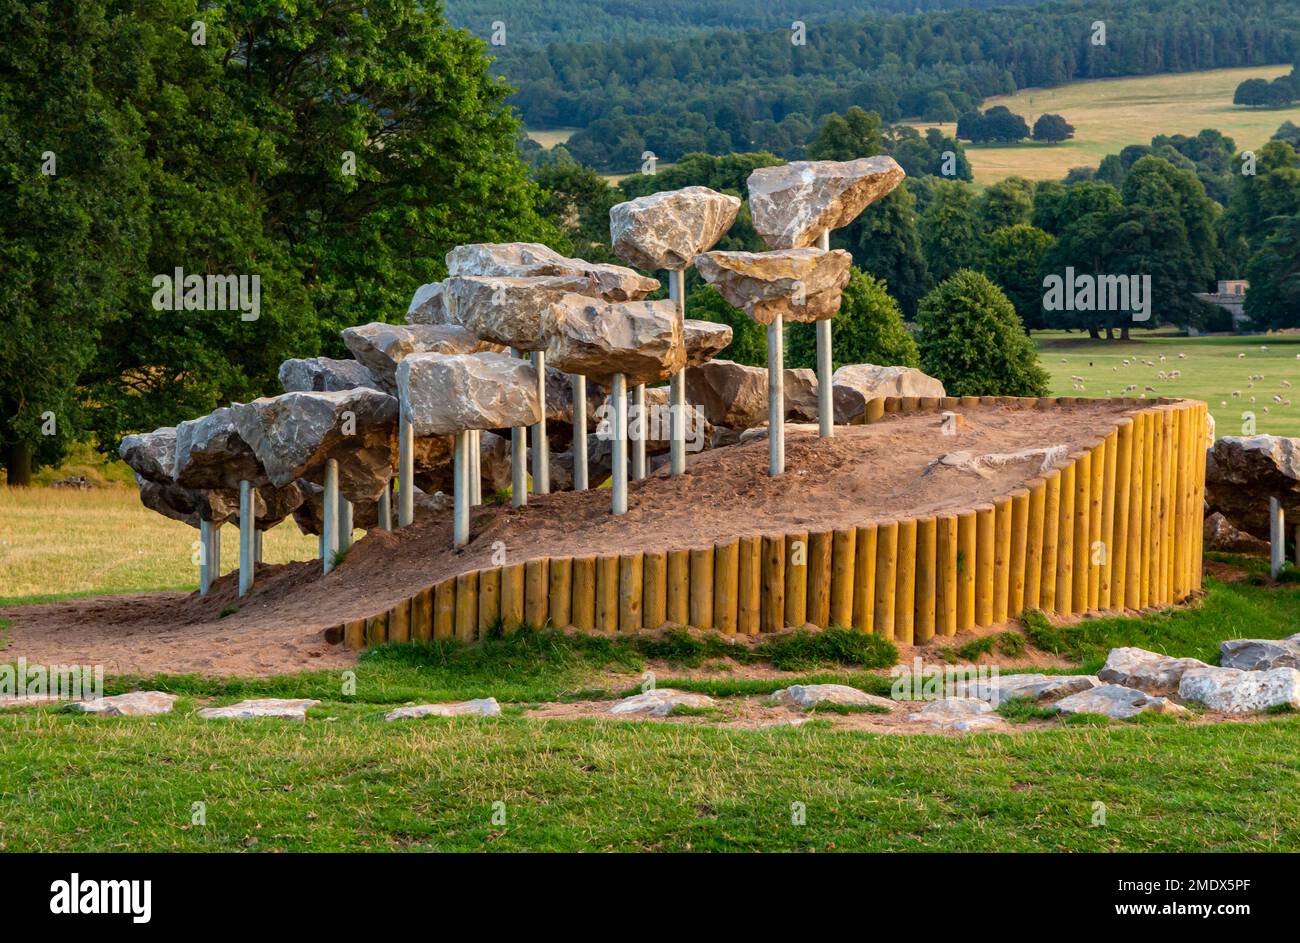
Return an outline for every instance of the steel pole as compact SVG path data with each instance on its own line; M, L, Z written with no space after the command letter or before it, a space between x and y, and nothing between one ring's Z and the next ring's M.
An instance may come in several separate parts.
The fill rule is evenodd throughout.
M326 462L322 499L324 549L323 558L323 572L327 575L333 568L335 554L339 548L339 523L338 519L339 501L338 468L337 460L331 459Z
M399 528L408 526L413 522L414 510L414 463L413 424L409 416L403 411L399 421L398 523Z
M255 556L255 526L254 503L251 482L243 479L240 483L239 562L239 579L238 596L243 597L251 590L254 580Z
M587 420L586 411L587 403L586 376L575 374L570 376L573 401L573 438L572 443L574 491L582 491L588 489Z
M769 375L768 380L769 418L768 427L769 449L769 475L776 476L783 474L785 465L784 450L784 387L783 364L783 317L778 314L767 330L768 362Z
M627 448L627 395L625 374L614 374L611 396L614 411L613 422L613 452L612 511L615 515L625 514L627 510L627 487L628 477Z
M546 434L546 404L545 389L546 379L544 351L533 351L533 360L537 373L537 390L540 408L540 420L533 427L533 452L532 467L534 490L536 494L549 494L549 450Z
M670 474L675 477L684 473L686 465L685 442L685 401L686 368L684 367L671 377L669 394L670 420ZM680 329L684 334L685 305L684 270L668 271L669 298L674 302L675 315Z
M469 532L468 432L463 431L456 434L454 452L454 529L453 542L456 547L464 546L468 542Z
M818 386L819 426L819 436L825 438L832 437L834 433L833 390L832 379L832 323L830 319L816 321L816 351ZM818 244L819 248L829 252L829 230L823 230L819 237Z

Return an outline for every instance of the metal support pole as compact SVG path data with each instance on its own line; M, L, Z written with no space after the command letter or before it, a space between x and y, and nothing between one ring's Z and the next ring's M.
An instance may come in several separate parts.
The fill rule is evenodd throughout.
M212 534L217 528L212 522L200 519L199 531L200 558L199 563L199 591L201 596L206 596L218 574L212 554Z
M323 573L328 574L333 568L334 556L339 547L339 523L338 519L339 501L338 464L336 459L326 461L322 500L323 530Z
M647 418L645 410L646 396L646 388L644 384L639 384L634 387L632 404L629 420L629 438L631 442L631 476L633 480L643 480L647 474L647 445L646 440L648 429Z
M612 512L616 515L626 514L627 509L627 484L628 480L627 445L627 403L626 376L620 373L614 375L611 396L613 411L613 453Z
M340 491L339 496L338 531L338 548L345 551L352 546L352 537L354 526L353 504Z
M378 500L377 514L379 527L386 531L392 531L391 496L391 491L392 485L391 480L385 487Z
M784 392L783 359L783 318L778 314L767 330L768 364L769 375L768 380L769 419L768 426L769 450L769 475L776 476L783 474L785 466L784 449Z
M527 458L527 429L523 427L514 427L511 436L511 469L512 491L512 507L518 508L526 505L528 493ZM518 349L512 349L512 354L522 360L525 356L524 352Z
M545 387L546 383L545 360L545 352L540 350L533 352L532 358L537 374L537 388L540 407L540 421L533 426L533 451L532 468L534 491L538 494L549 494L549 450L546 434L546 406Z
M255 520L254 503L251 482L243 479L240 483L239 562L239 579L238 596L243 597L251 590L254 580L255 556Z
M469 442L469 478L471 506L478 506L482 504L481 482L481 446L482 430L471 430Z
M413 424L404 411L399 420L398 518L398 527L408 527L413 521L414 511L414 446Z
M1285 530L1284 513L1280 501L1275 497L1270 497L1269 502L1270 542L1270 569L1271 577L1275 579L1279 576L1285 564Z
M572 446L574 491L585 491L588 487L587 424L586 407L587 403L586 376L574 374L570 376L573 402L573 433Z
M832 380L832 323L830 319L816 321L816 352L818 387L819 425L819 436L825 438L832 437L834 433L833 389ZM819 237L818 244L819 248L829 252L829 230L823 230Z
M453 542L455 547L464 546L469 540L469 489L468 432L463 431L456 434L454 452L454 529Z
M686 367L670 378L669 402L670 412L670 473L674 478L684 473L686 465L685 442L685 399ZM668 271L669 299L675 302L675 314L680 328L684 331L685 307L684 271Z
M263 562L263 543L264 531L258 529L255 530L254 545L254 562L259 564Z

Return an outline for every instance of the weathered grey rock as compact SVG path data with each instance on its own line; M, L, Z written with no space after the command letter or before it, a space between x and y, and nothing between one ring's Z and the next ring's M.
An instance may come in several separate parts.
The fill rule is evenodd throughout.
M300 478L321 484L327 460L336 459L339 465L339 488L353 502L375 501L391 479L395 452L398 405L394 397L370 388L356 388L344 391L287 393L231 407L239 433L262 461L272 485L285 486Z
M785 416L795 422L817 422L819 413L818 402L818 380L814 371L807 368L786 368L784 372L784 392Z
M546 412L548 424L557 422L572 425L574 404L572 379L570 375L548 365L546 369ZM597 411L606 399L606 391L598 384L590 381L585 385L587 397L586 412L587 431L594 431L598 425Z
M629 386L660 381L679 371L686 364L683 336L670 301L645 301L611 304L570 293L547 310L543 327L548 339L546 361L560 371L588 376L608 388L613 374L624 373Z
M163 427L148 433L129 435L123 438L119 450L120 457L139 476L149 481L170 485L174 480L174 472L176 456L176 427Z
M235 427L235 408L223 407L206 416L180 423L176 428L176 457L173 469L173 480L182 487L196 489L238 489L241 481L247 480L256 484L266 483L267 476L252 448Z
M909 715L908 721L926 723L938 729L959 732L972 732L980 730L997 729L1005 726L1001 717L993 713L993 709L987 701L968 697L943 697L927 703L923 708Z
M887 195L904 179L904 171L891 157L879 156L848 161L797 161L784 165L755 169L748 180L749 203L755 229L771 249L785 249L813 245L822 231L840 228L855 220L867 206Z
M902 366L881 366L870 364L855 364L841 367L834 372L832 379L835 421L838 425L855 423L865 415L867 402L873 399L888 397L945 397L946 393L942 382L914 368Z
M319 704L319 700L305 699L286 699L267 698L245 700L229 706L200 709L196 714L203 719L238 719L271 718L298 720L305 720L307 710Z
M301 479L295 483L303 496L303 501L293 512L293 518L301 533L320 536L324 531L323 508L323 488L315 483ZM374 501L353 501L353 529L370 530L378 525L378 503Z
M668 716L675 708L702 709L711 707L714 703L712 698L699 694L664 688L655 689L622 699L608 709L610 714L649 714L653 716Z
M440 436L471 429L491 429L527 426L539 422L541 412L537 394L536 369L528 362L505 354L481 353L451 356L432 354L418 354L407 357L398 368L398 385L402 408L413 424L416 436Z
M450 276L494 276L517 277L554 276L579 276L588 280L587 288L580 293L612 302L622 302L642 299L659 287L659 282L622 266L590 263L584 260L565 257L546 246L536 243L485 243L458 246L448 253L446 260Z
M836 684L815 684L813 685L795 685L776 691L773 695L773 701L807 709L823 704L865 708L878 708L891 712L898 703L889 698L871 694L849 686Z
M178 695L156 691L137 691L93 700L72 702L64 706L65 711L108 716L150 716L171 713Z
M1209 511L1222 513L1236 527L1262 540L1269 540L1269 497L1277 497L1289 519L1300 520L1300 439L1266 435L1229 436L1218 439L1207 455L1206 484L1206 500Z
M445 291L445 282L436 282L423 285L417 289L408 308L406 319L409 324L441 325L456 324L457 320L451 311Z
M696 255L711 248L732 225L741 205L740 199L699 185L676 190L660 192L615 205L610 210L611 244L615 255L642 269L680 271L688 267Z
M728 325L697 319L684 319L683 328L683 338L686 349L686 368L696 367L712 359L732 342L733 334L732 328Z
M1064 675L1052 676L1040 674L1015 674L975 681L968 689L971 696L988 701L995 707L1008 700L1019 699L1034 701L1050 700L1100 686L1098 677L1085 675Z
M1100 681L1141 690L1151 694L1171 694L1177 691L1183 673L1190 669L1208 667L1205 663L1193 658L1175 658L1133 647L1111 649L1102 669L1097 672Z
M1257 555L1268 555L1270 551L1270 543L1235 527L1222 513L1216 511L1207 516L1203 524L1204 549L1213 551Z
M689 370L686 375L686 401L700 408L711 425L737 430L746 430L765 424L767 420L767 369L719 359L709 361ZM795 421L814 421L817 416L817 381L813 371L802 368L784 370L785 417Z
M1300 632L1287 638L1276 640L1233 639L1223 641L1220 646L1220 663L1222 667L1253 671L1260 671L1282 667L1300 669Z
M378 322L344 329L341 333L342 339L358 361L365 365L380 388L389 393L396 392L396 368L405 357L415 353L467 354L483 351L499 351L501 346L480 338L464 327L456 324L428 325L396 325Z
M798 248L757 253L715 251L696 256L695 265L702 277L716 288L728 303L743 310L759 324L771 324L779 315L787 322L809 322L832 318L839 310L843 290L850 278L851 256L842 250L825 251L812 248Z
M545 350L546 340L542 327L543 315L549 307L571 293L585 294L589 287L588 280L579 275L532 277L482 276L457 276L449 278L446 283L448 293L453 300L457 318L464 327L478 337L524 351Z
M345 360L322 357L289 359L282 363L279 369L278 378L285 392L304 392L311 391L328 392L361 387L381 389L366 367L357 360Z
M1177 692L1181 699L1201 703L1212 710L1230 714L1254 713L1283 706L1300 709L1300 673L1293 666L1250 671L1225 667L1207 667L1187 670L1183 675Z
M428 704L400 707L385 714L385 720L390 721L402 719L416 719L431 716L445 717L466 716L499 716L502 712L495 697L484 698L454 703Z
M1163 696L1156 695L1116 684L1105 684L1067 696L1052 705L1062 715L1083 714L1099 714L1116 719L1126 719L1145 712L1183 716L1190 713L1187 709Z

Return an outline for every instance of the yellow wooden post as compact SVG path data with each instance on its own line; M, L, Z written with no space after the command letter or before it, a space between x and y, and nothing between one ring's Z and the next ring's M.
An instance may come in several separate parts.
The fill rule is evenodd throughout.
M572 558L566 557L550 559L549 570L549 588L548 609L551 625L562 628L572 625Z
M1088 610L1088 583L1091 566L1090 523L1092 464L1090 452L1083 452L1076 455L1073 535L1074 539L1073 559L1072 612L1081 613Z
M430 640L433 636L433 600L434 588L430 586L423 589L411 599L411 636L413 640L422 641Z
M593 555L573 558L573 579L571 595L572 603L572 621L575 628L592 631L596 625L596 559Z
M825 629L830 623L830 595L832 571L832 534L828 531L810 533L808 547L807 604L807 621L812 624Z
M874 618L874 633L892 641L895 636L895 605L899 525L897 521L877 525L876 568Z
M1007 611L1009 617L1018 616L1024 609L1026 561L1027 554L1030 493L1024 489L1014 492L1011 498L1011 528L1009 589Z
M603 632L617 632L619 619L619 558L617 554L598 555L596 562L596 629Z
M766 632L777 631L785 627L785 538L780 535L763 537L762 568L762 588L760 618L761 631Z
M1075 507L1077 462L1072 459L1060 472L1060 507L1056 553L1057 563L1055 577L1055 612L1064 615L1070 615L1075 611L1073 607Z
M1142 455L1141 527L1140 532L1140 574L1139 578L1140 594L1139 608L1145 609L1152 604L1152 594L1151 580L1152 564L1151 560L1154 543L1156 485L1155 481L1156 465L1154 457L1158 442L1157 428L1158 424L1155 411L1148 409L1141 414L1144 432Z
M350 650L358 651L366 648L366 618L361 618L344 622L344 647Z
M1134 425L1131 418L1123 417L1117 430L1116 449L1113 524L1109 571L1111 575L1110 604L1111 609L1122 609L1126 606L1127 590L1129 533Z
M1099 607L1100 597L1101 571L1109 550L1102 540L1102 524L1103 494L1105 482L1106 450L1104 440L1093 447L1091 459L1091 487L1088 536L1089 552L1088 585L1088 607L1095 612Z
M468 642L475 640L477 623L477 593L478 571L472 571L467 573L459 574L456 578L455 634L457 639Z
M619 632L632 632L640 630L643 626L643 590L644 586L643 557L642 553L620 554L619 563Z
M895 602L895 617L894 634L895 640L903 644L914 645L914 621L916 562L917 522L914 518L899 521L898 530Z
M753 635L759 633L761 608L762 562L762 538L757 536L741 537L739 542L737 631L742 634Z
M856 531L852 529L834 530L832 542L832 564L829 623L835 626L845 628L853 625L853 611L856 552Z
M525 565L525 622L530 626L538 629L546 627L548 617L549 574L547 558L527 561Z
M992 623L997 624L1004 623L1008 617L1010 597L1013 509L1012 500L1008 497L1002 497L995 500L994 521L994 570Z
M701 629L709 629L713 627L713 592L714 576L713 572L714 552L713 547L691 549L689 553L689 624L693 627Z
M1026 544L1024 558L1023 591L1022 610L1040 608L1040 598L1043 540L1043 526L1046 492L1046 482L1042 479L1034 479L1027 482L1028 496L1026 534Z
M1098 609L1112 609L1112 598L1114 555L1114 523L1117 495L1118 430L1113 430L1105 439L1105 456L1103 473L1100 538L1104 554L1099 576Z
M713 569L714 580L713 597L713 626L726 634L735 634L737 630L738 609L739 557L739 540L733 540L715 545Z
M486 637L493 625L500 617L500 586L501 568L495 567L480 571L478 591L479 599L477 626L479 637Z
M937 557L938 523L935 517L928 517L916 521L916 532L915 613L913 627L915 644L922 644L929 641L935 634L936 615Z
M885 410L885 398L880 397L866 400L864 419L865 423L872 423L879 422L883 417Z
M499 582L499 606L503 627L506 632L513 632L521 626L525 619L525 565L520 563L502 567Z
M454 636L456 593L456 577L448 577L434 586L434 598L433 635L434 639L446 639Z
M1145 456L1148 451L1146 435L1147 425L1146 416L1142 413L1133 415L1132 454L1130 478L1130 507L1128 525L1128 543L1125 582L1125 604L1128 609L1137 610L1143 607L1143 585L1144 581L1143 548L1146 541L1145 516L1147 480L1145 474Z
M786 535L785 590L785 622L787 626L802 627L807 623L808 548L808 536L805 531Z
M667 621L672 625L685 626L690 623L690 555L688 550L679 549L668 551L667 576Z
M667 563L668 557L665 551L645 552L643 563L643 628L657 629L667 621Z
M1061 505L1062 483L1062 473L1058 469L1045 474L1044 487L1044 504L1042 538L1042 560L1040 575L1039 608L1045 612L1057 612L1056 590L1059 565L1059 545L1062 511Z
M935 632L947 637L955 635L958 624L958 519L954 513L938 517L936 524L936 605Z
M983 505L976 509L976 545L975 565L976 579L975 602L975 621L978 626L985 627L993 624L995 587L996 521L996 511L993 506Z
M410 641L410 615L411 599L403 601L390 609L387 614L387 641L401 643Z
M972 510L958 514L958 598L957 605L959 631L968 631L976 626L976 576L978 552L977 547L977 514Z
M387 641L387 613L382 613L365 619L365 630L366 646L371 647L383 644Z
M1150 605L1162 605L1165 601L1163 590L1163 548L1166 468L1165 455L1168 444L1164 419L1165 411L1156 409L1152 414L1154 441L1152 452L1152 492L1150 537L1151 547L1148 564Z
M871 524L856 529L854 570L853 625L857 630L867 633L874 632L874 618L877 545L877 525Z
M1180 599L1181 576L1180 572L1181 550L1178 538L1182 537L1181 517L1185 510L1185 476L1182 459L1184 446L1185 410L1176 406L1170 413L1171 446L1169 452L1171 494L1168 503L1169 511L1166 535L1168 564L1167 569L1168 602L1172 604Z

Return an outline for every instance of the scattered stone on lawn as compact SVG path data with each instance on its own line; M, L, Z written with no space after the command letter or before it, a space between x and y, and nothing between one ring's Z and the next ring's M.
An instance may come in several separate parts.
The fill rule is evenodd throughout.
M852 364L839 367L832 376L834 410L836 424L853 424L865 416L867 403L873 399L888 397L945 397L946 392L942 382L914 368L903 366L881 366L870 364Z
M612 302L636 301L644 298L659 287L658 280L644 276L629 268L610 264L594 264L581 259L568 258L539 243L484 243L457 246L446 255L449 276L500 276L504 277L579 276L588 280L588 287L580 293Z
M1117 684L1103 684L1096 687L1070 695L1052 704L1059 713L1066 715L1079 714L1100 714L1116 719L1126 719L1144 712L1150 712L1182 716L1190 713L1187 709L1165 697Z
M940 729L962 732L968 732L1005 726L1002 718L993 712L993 708L987 701L968 697L944 697L927 703L923 708L909 715L909 722L923 722Z
M464 716L498 716L502 713L499 704L494 697L483 698L454 703L428 704L401 707L387 713L384 718L388 721L435 716L443 717Z
M137 691L91 700L71 702L63 707L66 711L109 716L147 716L171 713L178 695L157 691Z
M741 199L700 186L691 186L673 191L662 191L615 205L609 211L611 242L614 254L636 267L650 271L662 270L679 271L688 267L696 255L712 247L732 225L741 205Z
M794 685L776 691L772 696L775 701L806 709L825 704L850 707L879 708L886 710L893 710L897 703L892 699L868 693L849 686L836 684L815 684L811 685Z
M1225 668L1233 668L1250 671L1260 671L1278 668L1300 669L1300 632L1287 638L1276 640L1234 639L1223 641L1220 646L1220 665Z
M1205 550L1263 556L1270 554L1270 543L1237 528L1221 513L1216 511L1206 517L1203 528Z
M1104 683L1138 689L1150 694L1168 695L1177 692L1183 673L1189 669L1210 667L1205 663L1193 658L1175 658L1134 647L1124 647L1111 650L1102 669L1098 671L1097 677Z
M667 716L676 708L702 709L711 707L714 703L712 698L704 695L665 688L655 689L622 699L609 709L609 713L618 715L627 714L649 714L653 716Z
M241 481L247 480L256 484L265 483L267 477L252 447L236 427L236 407L222 407L205 416L180 423L176 428L176 459L173 468L173 480L182 487L196 489L239 489ZM285 480L278 485L289 484Z
M1220 512L1236 527L1262 540L1269 540L1269 496L1278 498L1288 519L1300 519L1300 439L1268 435L1226 436L1217 440L1207 454L1206 479L1206 501L1209 512Z
M716 288L728 303L743 310L758 323L768 326L780 315L786 322L809 322L832 318L839 310L843 290L850 277L851 256L843 250L826 251L812 248L800 248L758 253L734 251L714 251L697 256L695 262L699 274Z
M995 707L1009 700L1018 699L1033 701L1049 700L1087 690L1099 686L1100 682L1095 676L1077 675L1012 674L976 681L967 687L972 696L989 702Z
M1187 670L1182 676L1178 691L1181 699L1202 703L1211 710L1231 714L1253 713L1284 705L1300 710L1300 672L1292 667L1279 667L1266 670L1248 671L1235 668L1207 667Z
M366 367L380 388L389 393L396 392L396 368L405 357L415 353L465 354L483 351L499 351L502 347L487 340L481 339L472 332L459 324L425 325L399 325L375 322L369 324L346 328L341 333L342 339L355 358Z
M686 352L686 368L697 367L710 360L730 344L733 338L733 329L728 325L700 319L684 319L683 327Z
M754 170L747 181L750 209L755 229L769 247L778 250L812 245L823 231L843 227L858 217L868 205L888 195L905 177L904 171L893 158L884 155L847 161L799 161Z
M576 294L568 294L548 309L544 318L543 328L548 338L546 353L547 362L563 372L588 376L608 389L613 374L624 373L629 390L638 384L658 382L673 375L686 364L682 329L676 319L673 301L642 301L612 304Z
M119 453L122 460L140 476L149 481L167 485L172 484L174 480L177 432L176 427L162 427L152 432L125 436L120 444Z
M305 720L307 710L319 704L319 700L263 698L245 700L232 705L221 707L205 708L198 711L198 716L207 719L250 719L263 717L296 720Z
M491 429L529 426L539 421L541 413L537 392L537 372L530 362L504 354L479 353L450 356L434 354L413 354L404 359L398 369L397 378L402 409L411 420L416 437L447 435L470 429Z
M283 362L278 370L278 378L285 392L305 392L310 391L327 392L350 389L357 387L381 388L365 366L357 360L337 359L324 357L290 359Z

